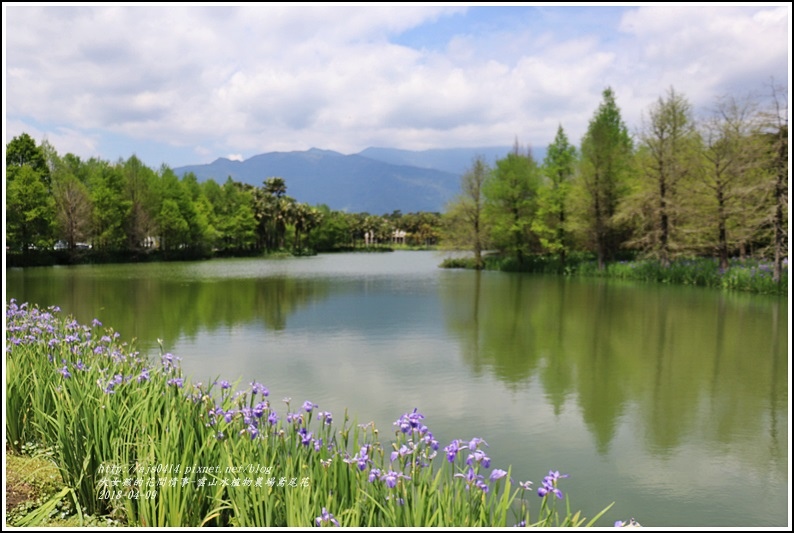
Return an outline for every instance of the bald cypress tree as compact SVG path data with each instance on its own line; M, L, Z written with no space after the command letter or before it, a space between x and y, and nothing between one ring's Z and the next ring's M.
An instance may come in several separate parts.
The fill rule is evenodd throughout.
M579 180L580 196L583 205L579 213L579 227L584 237L585 245L596 253L599 269L604 269L606 261L614 256L620 246L623 237L614 218L619 201L626 194L626 179L630 170L633 153L633 144L616 102L614 93L610 87L602 92L603 99L590 123L581 145L581 160Z

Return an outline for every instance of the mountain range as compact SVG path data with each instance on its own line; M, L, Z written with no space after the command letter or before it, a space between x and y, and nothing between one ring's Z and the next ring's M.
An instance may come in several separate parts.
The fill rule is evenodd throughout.
M288 195L300 202L312 205L325 204L332 209L350 212L363 212L380 215L399 211L406 213L423 211L442 212L446 203L460 192L460 177L470 166L475 156L481 155L492 166L498 158L504 157L513 148L506 146L502 147L440 149L414 151L385 148L368 148L357 154L346 155L333 151L314 148L304 151L263 153L243 161L220 158L209 164L184 166L173 169L179 177L192 171L200 182L211 178L222 185L228 178L259 187L269 177L282 177L285 181ZM541 162L536 151L533 155Z

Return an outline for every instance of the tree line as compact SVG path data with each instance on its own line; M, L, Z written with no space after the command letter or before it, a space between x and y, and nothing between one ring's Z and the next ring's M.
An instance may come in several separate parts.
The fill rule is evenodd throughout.
M158 253L160 257L207 257L213 255L241 255L282 251L298 254L366 246L373 247L389 245L398 240L401 244L424 246L437 244L441 213L402 213L398 211L383 216L335 211L325 205L311 206L288 196L285 179L270 176L258 187L235 181L229 176L222 185L211 178L200 183L192 172L179 177L166 164L156 171L143 164L135 155L113 163L96 158L83 160L71 153L62 156L45 140L39 145L25 132L6 145L6 229L7 251L24 256L42 250L63 249L65 256L109 254L113 256L139 258L144 254Z
M561 124L542 162L535 161L530 148L522 149L517 140L511 153L491 167L481 158L476 158L461 179L461 192L444 212L445 242L474 251L474 268L484 268L484 250L495 250L521 268L532 254L553 254L562 268L571 252L586 252L594 255L599 269L627 253L657 259L664 268L675 258L690 256L713 256L724 270L731 256L755 256L774 260L774 281L780 280L782 264L788 252L788 129L785 91L772 85L765 106L758 97L721 97L697 119L687 98L672 87L648 109L636 134L632 136L622 118L613 89L606 88L578 149L570 142Z

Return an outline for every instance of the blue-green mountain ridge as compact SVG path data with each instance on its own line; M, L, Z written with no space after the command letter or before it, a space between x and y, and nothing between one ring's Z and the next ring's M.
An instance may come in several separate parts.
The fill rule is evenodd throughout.
M287 194L298 201L312 205L327 204L331 209L382 215L398 210L404 213L423 211L442 212L445 205L460 191L460 177L471 164L475 156L480 155L491 165L510 151L511 147L500 147L440 149L415 151L386 148L368 148L357 154L346 155L336 152L314 148L304 151L263 153L241 162L220 158L209 164L183 166L173 169L179 177L191 171L201 181L212 179L222 185L229 176L235 181L261 186L266 178L275 176L283 178L287 186ZM543 158L536 151L532 153L539 162Z

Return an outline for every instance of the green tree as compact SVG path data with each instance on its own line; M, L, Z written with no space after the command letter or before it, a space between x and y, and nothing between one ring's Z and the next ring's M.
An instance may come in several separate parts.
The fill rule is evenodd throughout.
M165 251L169 251L176 248L187 240L189 236L189 226L182 214L178 202L171 198L166 198L163 202L159 213L157 217L157 221L161 238L160 246Z
M48 248L52 245L53 237L55 202L47 187L41 174L28 164L24 164L14 169L15 178L7 183L6 192L6 222L7 242L9 247L26 253L33 248Z
M475 268L482 269L484 265L482 254L488 243L488 226L484 217L485 201L484 186L492 172L482 156L478 156L473 161L470 167L461 177L461 193L448 205L443 217L444 241L446 247L471 249L474 255Z
M638 230L630 244L643 250L648 254L659 259L664 268L670 265L671 256L681 245L677 238L676 224L683 215L679 186L697 171L696 156L698 141L690 105L686 98L671 87L664 98L660 97L650 110L648 120L641 131L636 187L621 206L622 213L618 218L631 220Z
M291 222L292 210L294 200L286 196L287 187L284 179L279 177L270 177L263 181L263 186L259 191L254 193L255 216L257 220L257 233L266 250L274 250L284 248L287 224Z
M398 228L406 232L406 243L415 246L430 246L438 243L440 235L442 222L440 213L432 212L419 212L417 213L409 213L402 216Z
M789 162L788 135L788 113L785 96L788 92L785 88L776 86L773 80L770 86L771 105L769 110L764 117L766 136L768 140L768 157L771 179L767 181L770 185L773 200L769 215L773 232L773 253L774 257L773 278L778 284L781 279L783 259L788 257L788 184Z
M299 254L303 249L304 243L308 241L311 233L321 223L323 215L318 209L312 207L305 203L297 203L294 207L293 218L294 230L293 251Z
M137 250L144 246L147 237L152 236L156 230L155 218L153 214L157 212L157 200L154 191L157 178L154 172L143 164L137 156L133 155L120 165L125 185L124 190L125 198L129 203L129 208L124 226L127 242L127 250Z
M93 222L94 248L118 251L124 249L127 237L124 231L124 224L127 218L132 203L124 197L124 177L119 167L97 159L92 159L87 163L89 187L93 209Z
M350 236L350 223L348 218L345 213L331 210L327 205L323 204L315 208L321 214L319 226L310 233L307 239L308 246L317 251L329 251L349 244Z
M91 236L93 207L87 187L70 172L66 172L62 174L56 174L53 180L53 190L56 209L57 237L66 241L70 250L74 250L77 243L89 240Z
M200 184L201 195L197 205L197 209L207 222L206 237L207 242L213 250L223 246L223 235L220 228L222 224L220 220L220 215L222 207L223 191L216 181L212 179L209 179Z
M158 205L155 209L158 214L156 220L161 238L165 242L166 249L171 249L175 247L194 250L202 250L209 246L206 233L208 224L207 219L197 208L198 199L202 196L201 189L193 173L188 173L180 180L169 167L163 165L160 170L158 182L156 186ZM163 212L166 199L173 201L178 210L179 217L186 225L183 230L181 222L174 225L176 216L171 205ZM161 225L164 215L171 222L165 228ZM169 233L167 240L164 231ZM174 231L178 227L181 231Z
M525 255L534 249L534 235L531 230L536 211L537 197L540 184L540 170L528 148L526 155L521 154L517 141L513 152L497 162L491 178L484 184L483 191L485 198L485 214L491 228L491 239L494 246L501 251L515 257L520 269L523 264Z
M588 129L582 141L579 179L578 184L578 197L583 205L578 210L578 227L587 248L596 251L599 269L604 269L606 260L613 257L620 245L623 237L619 227L614 219L619 201L626 192L626 181L632 162L632 142L615 100L615 95L610 87L602 92L603 100L589 124Z
M693 216L691 234L695 249L713 253L719 258L721 269L727 269L730 254L752 238L754 224L749 221L763 216L763 198L757 198L758 189L751 184L757 181L763 155L757 116L752 100L740 100L733 97L724 97L719 99L711 114L700 121L699 127L702 143L700 152L702 163L692 192Z
M565 263L566 254L571 246L567 228L569 192L574 175L577 156L575 147L571 145L561 125L559 125L553 144L548 147L542 170L547 182L539 191L537 216L533 225L533 230L538 236L543 247L550 252L559 254L561 265Z
M257 238L256 231L258 221L255 216L255 201L251 186L245 187L244 184L234 182L229 176L221 189L221 194L217 201L216 212L218 223L218 230L221 236L222 247L227 250L245 251L250 250L255 246Z
M38 146L30 135L26 133L22 134L12 139L6 146L6 178L8 182L13 181L16 174L23 166L27 166L37 172L41 180L49 190L50 182L50 170L47 164L45 153L42 147Z

